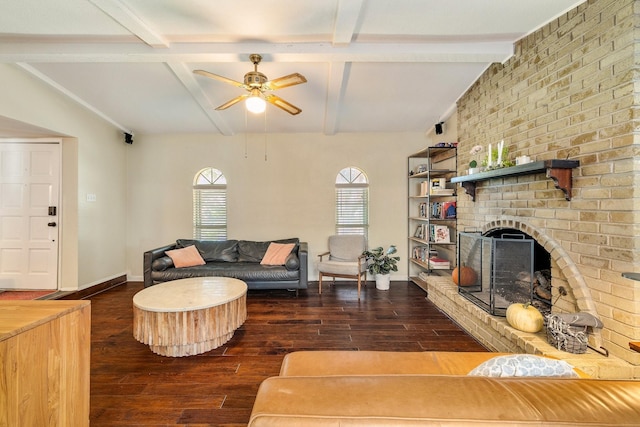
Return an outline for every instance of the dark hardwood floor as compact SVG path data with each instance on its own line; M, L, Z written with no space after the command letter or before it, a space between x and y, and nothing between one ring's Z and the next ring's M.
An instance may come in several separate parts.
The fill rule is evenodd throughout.
M294 291L250 291L247 300L248 320L224 346L201 355L181 358L168 358L153 354L147 346L135 341L132 335L132 296L143 287L140 282L131 282L90 298L92 303L91 394L91 426L246 426L259 384L267 377L277 375L283 356L291 351L328 349L347 350L421 351L427 350L454 351L487 351L426 299L424 291L406 282L392 282L390 291L378 291L371 282L363 289L361 302L357 300L355 285L342 282L334 287L323 286L323 295L318 295L316 282L296 298Z

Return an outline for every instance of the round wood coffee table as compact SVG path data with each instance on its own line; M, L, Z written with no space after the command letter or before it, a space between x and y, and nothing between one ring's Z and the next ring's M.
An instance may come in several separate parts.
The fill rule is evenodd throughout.
M133 298L133 334L135 339L149 346L154 353L164 356L179 357L200 354L218 347L228 341L233 335L235 330L243 324L246 319L246 297L247 287L246 283L238 279L219 277L204 277L183 279L167 282L146 288L135 294Z

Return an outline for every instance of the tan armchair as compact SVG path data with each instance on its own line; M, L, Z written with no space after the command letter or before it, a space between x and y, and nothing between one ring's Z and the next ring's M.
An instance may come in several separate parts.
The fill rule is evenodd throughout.
M335 284L335 277L342 278L348 278L357 280L357 287L358 299L360 299L361 284L364 279L366 285L366 277L367 265L363 253L366 248L366 240L364 236L360 235L335 235L329 237L328 244L329 250L318 255L319 261L317 266L319 273L319 293L322 294L322 282L324 276L332 277Z

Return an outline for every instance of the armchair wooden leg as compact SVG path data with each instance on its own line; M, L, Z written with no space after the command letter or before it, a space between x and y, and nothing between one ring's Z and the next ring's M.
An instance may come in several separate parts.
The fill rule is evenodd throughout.
M319 294L323 293L322 292L322 273L319 273Z
M358 300L360 300L361 286L361 277L359 274L357 277L357 290Z

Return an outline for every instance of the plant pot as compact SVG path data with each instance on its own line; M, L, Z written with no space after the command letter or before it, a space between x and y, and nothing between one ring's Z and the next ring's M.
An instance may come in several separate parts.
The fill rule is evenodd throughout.
M473 168L469 168L468 170L468 174L470 175L482 172L480 167L475 167Z
M381 290L389 290L390 284L390 274L376 274L375 277L376 285L376 289Z

